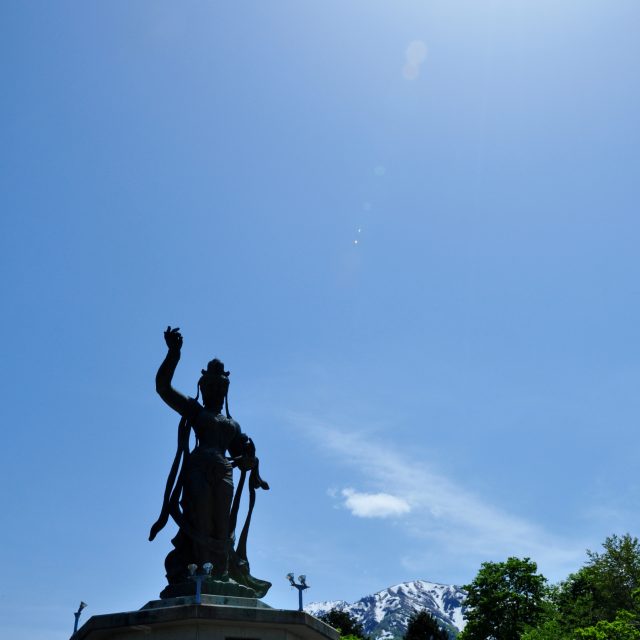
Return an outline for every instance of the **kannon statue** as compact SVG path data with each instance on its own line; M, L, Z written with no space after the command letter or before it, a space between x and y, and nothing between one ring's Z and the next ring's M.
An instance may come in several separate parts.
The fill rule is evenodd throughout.
M271 586L269 582L257 579L250 575L246 549L248 533L257 489L269 489L268 484L260 477L258 460L252 440L240 430L240 425L229 415L228 404L229 373L219 359L211 360L199 379L196 399L188 397L172 388L172 379L180 357L183 338L178 328L168 327L164 334L168 352L156 375L156 390L165 403L180 414L177 452L167 480L162 510L158 521L152 526L149 539L153 540L171 516L180 529L172 541L174 548L166 557L165 564L168 586L160 596L185 595L193 584L189 579L189 565L197 565L199 573L207 563L213 565L205 592L234 594L262 598ZM235 532L241 495L248 475L249 508L240 536L236 541ZM234 495L233 468L240 470L238 486ZM195 436L195 447L190 450L190 437L192 430Z

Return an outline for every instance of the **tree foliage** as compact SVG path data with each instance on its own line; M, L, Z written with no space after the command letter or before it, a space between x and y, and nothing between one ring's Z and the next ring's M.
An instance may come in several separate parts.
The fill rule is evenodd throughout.
M603 551L598 552L587 551L587 561L576 573L572 574L555 588L551 599L553 607L546 617L547 625L555 624L562 633L558 638L595 638L604 633L614 634L614 626L618 635L611 635L611 638L626 637L621 629L629 623L624 613L620 617L618 612L634 612L638 610L638 604L634 594L640 585L640 545L637 539L627 534L623 536L612 535L603 542ZM531 635L524 636L523 640L537 640L539 636Z
M404 640L449 640L449 636L447 632L439 626L437 619L425 610L412 614L409 620L407 630L404 636Z
M505 562L485 562L471 584L464 586L468 593L466 603L469 608L465 614L467 624L464 630L459 636L459 640L519 640L526 627L536 625L543 614L543 603L546 591L546 578L537 572L537 564L528 558L522 559L511 557Z
M630 609L619 609L613 621L601 620L589 627L575 629L574 636L577 640L640 640L640 589L635 589L631 594L631 605Z
M521 640L640 640L640 544L636 538L626 534L622 536L612 535L606 539L600 552L587 551L587 560L579 570L551 590L541 622L527 630Z
M586 628L576 629L574 637L578 640L640 640L640 632L638 629L640 622L640 618L630 611L620 610L613 621L600 621L593 626Z
M555 617L542 622L535 627L530 627L526 632L521 635L521 640L568 640L564 627Z
M633 610L636 605L634 598L634 591L640 587L640 545L637 539L627 534L621 537L614 535L607 538L603 544L604 551L600 553L587 551L588 559L587 563L578 573L578 579L585 583L591 597L592 614L595 621L613 620L619 610Z
M342 639L347 640L346 636L352 636L360 640L370 640L365 633L362 624L353 616L350 613L336 609L332 609L325 614L318 616L319 619L333 627L339 631Z

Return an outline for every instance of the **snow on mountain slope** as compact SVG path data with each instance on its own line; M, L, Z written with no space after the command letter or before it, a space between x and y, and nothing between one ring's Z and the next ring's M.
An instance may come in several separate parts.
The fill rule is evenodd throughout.
M315 616L321 615L333 609L346 611L355 617L363 626L366 633L376 640L388 640L402 637L410 617L413 613L425 609L437 618L442 627L446 628L452 636L463 629L465 623L463 616L465 609L463 602L467 594L459 586L447 585L418 580L395 585L350 604L344 601L332 601L308 604L304 610Z

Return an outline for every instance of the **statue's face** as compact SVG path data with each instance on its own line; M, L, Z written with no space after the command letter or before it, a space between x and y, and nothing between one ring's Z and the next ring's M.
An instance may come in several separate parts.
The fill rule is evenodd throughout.
M208 407L219 408L223 405L226 389L223 385L203 382L200 387L204 406Z

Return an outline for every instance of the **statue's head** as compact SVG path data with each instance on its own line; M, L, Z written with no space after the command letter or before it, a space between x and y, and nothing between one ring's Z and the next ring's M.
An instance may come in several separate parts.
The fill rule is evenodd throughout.
M202 395L202 400L205 407L220 411L227 395L229 384L229 377L230 372L225 370L223 362L216 358L212 360L208 363L207 368L202 370L202 375L198 383L198 387Z

